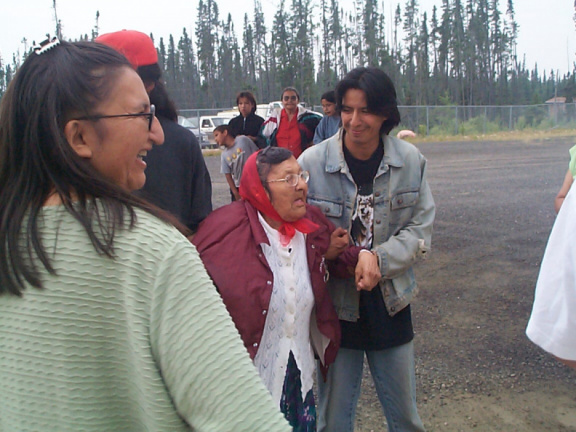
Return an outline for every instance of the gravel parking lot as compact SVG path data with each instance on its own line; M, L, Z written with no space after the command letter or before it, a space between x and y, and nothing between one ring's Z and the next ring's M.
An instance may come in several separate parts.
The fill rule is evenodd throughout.
M524 141L423 143L418 145L429 162L429 178L437 206L432 256L416 270L421 291L413 305L415 327L419 409L428 431L576 431L576 373L562 366L528 341L524 332L531 309L535 283L547 239L554 220L553 200L563 180L568 165L568 149L576 143L576 137ZM356 430L362 432L387 430L370 378L366 373L358 414ZM216 208L230 201L223 174L219 174L219 156L207 156L206 160L213 179L213 201Z

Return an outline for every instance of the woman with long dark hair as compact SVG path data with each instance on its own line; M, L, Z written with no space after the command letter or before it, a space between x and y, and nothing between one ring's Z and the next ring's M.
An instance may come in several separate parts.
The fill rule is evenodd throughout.
M144 159L147 164L147 182L137 194L174 215L191 230L195 231L198 225L212 210L212 189L210 176L199 144L193 133L178 124L178 114L175 104L170 97L162 77L162 71L158 61L158 55L152 39L144 33L133 30L123 30L101 35L95 41L111 47L125 56L142 79L151 102L156 108L156 116L164 132L165 138L164 145L154 148Z
M123 56L107 46L93 43L65 43L54 39L35 47L14 77L0 106L0 361L0 430L85 431L185 431L252 431L289 430L254 369L231 320L190 242L172 224L172 217L130 193L145 183L145 153L165 139L141 79Z

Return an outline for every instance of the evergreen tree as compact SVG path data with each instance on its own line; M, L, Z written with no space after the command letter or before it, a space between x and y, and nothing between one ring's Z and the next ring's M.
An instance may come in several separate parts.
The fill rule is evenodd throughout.
M292 27L287 26L292 22L291 17L285 12L284 0L281 0L274 19L274 27L276 31L272 33L272 58L274 62L271 66L274 85L271 93L279 97L281 90L285 87L294 85L294 79L296 75L296 67L294 47L294 35Z
M203 88L207 98L208 106L213 107L217 106L215 99L214 93L216 86L216 78L218 66L215 60L218 49L219 36L218 38L220 24L219 19L219 11L217 3L213 0L199 0L198 9L198 18L196 24L196 31L197 51L199 70Z
M430 73L429 64L430 66L429 51L428 47L429 45L429 34L427 24L427 14L424 12L421 27L417 40L416 63L416 68L415 105L424 105L428 103L428 93Z
M274 24L271 30L266 29L261 0L254 0L254 17L244 16L241 43L237 39L231 15L220 21L217 0L199 0L194 41L184 28L179 37L160 38L157 45L158 58L168 89L179 107L184 108L226 107L235 103L235 94L242 89L251 89L261 102L278 99L282 87L293 85L301 92L302 100L314 104L321 92L334 87L337 81L352 68L362 65L373 65L383 68L395 82L402 104L426 104L495 105L542 102L554 96L555 92L572 100L576 91L575 70L563 76L557 76L557 71L540 71L537 63L532 70L526 69L526 61L517 51L517 40L520 29L516 22L513 0L437 0L440 5L432 8L431 19L427 11L420 15L418 0L405 0L403 12L397 1L390 29L386 30L382 3L378 0L355 0L340 6L337 0L291 0L287 11L286 0L282 0L274 16ZM29 53L28 39L23 38L24 54L19 50L13 54L10 65L0 57L0 98L14 73ZM92 40L99 35L99 12L96 11L94 26L77 40ZM64 28L56 13L56 2L52 2L58 33Z
M247 13L244 17L243 45L242 54L242 69L244 76L245 87L247 85L253 87L257 83L256 72L256 63L254 30L251 23L249 22Z
M187 32L186 28L183 28L182 36L179 41L178 46L180 61L180 78L181 86L178 91L173 97L177 102L178 106L183 107L193 107L197 106L199 95L199 77L194 54L192 41Z
M312 0L292 0L292 9L293 13L290 21L292 34L296 36L292 40L291 48L293 52L291 56L295 73L292 83L287 85L294 85L298 88L302 100L310 102L314 100L315 93L314 82L314 50L313 43L315 26L312 19L313 15L312 4Z
M272 84L269 71L270 71L270 64L267 59L271 58L270 46L267 44L266 39L267 30L260 0L254 0L254 41L255 65L257 76L257 84L259 98L264 98L264 100L271 100L271 84Z
M234 105L235 97L237 90L237 86L242 84L242 71L240 63L240 56L238 43L235 34L231 15L229 13L227 21L222 24L223 31L218 50L218 55L217 86L215 90L215 100L218 106L230 107Z
M372 66L378 66L380 55L380 51L386 49L386 42L384 32L384 17L378 10L378 4L377 0L365 0L365 4L363 14L364 32L364 46L365 60L364 64Z
M405 80L404 93L405 91L405 103L412 104L416 101L414 85L416 79L416 57L417 49L421 48L417 44L419 22L418 13L418 4L417 0L407 0L404 9L404 22L403 27L405 34L404 41L406 45L403 69Z

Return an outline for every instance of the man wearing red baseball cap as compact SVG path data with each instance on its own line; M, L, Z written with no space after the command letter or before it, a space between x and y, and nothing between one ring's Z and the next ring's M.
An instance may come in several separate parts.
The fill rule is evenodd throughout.
M158 55L152 39L144 33L132 30L122 30L99 36L95 41L111 47L124 55L141 77L149 96L151 104L155 105L156 114L164 131L165 139L163 146L157 146L146 155L146 185L137 193L159 207L172 213L194 232L198 225L212 210L212 191L211 180L200 147L194 134L177 123L178 114L174 103L171 99L161 78L162 72L158 62Z

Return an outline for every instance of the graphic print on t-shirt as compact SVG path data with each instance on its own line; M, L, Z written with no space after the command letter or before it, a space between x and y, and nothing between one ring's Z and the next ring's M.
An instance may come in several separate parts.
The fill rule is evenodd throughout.
M357 246L371 248L372 242L373 207L374 207L373 185L371 182L358 187L358 193L356 199L356 210L352 217L352 236Z

